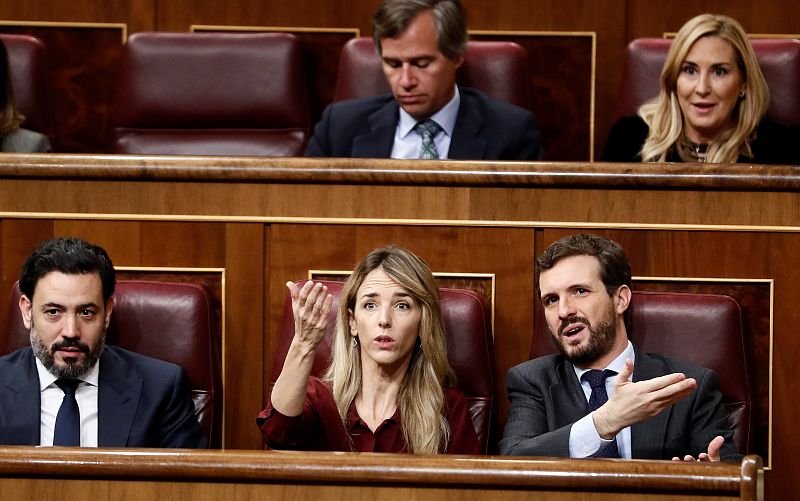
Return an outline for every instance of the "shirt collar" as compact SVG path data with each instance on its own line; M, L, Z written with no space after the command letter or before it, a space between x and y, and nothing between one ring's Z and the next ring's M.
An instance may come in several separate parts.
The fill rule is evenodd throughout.
M38 357L34 356L40 384L40 392L53 385L58 378L45 368ZM93 386L98 386L99 376L99 370L100 360L98 360L81 379L82 382L89 384Z
M457 85L455 87L454 94L450 101L438 111L429 118L436 122L448 136L452 137L453 132L460 104L460 93ZM400 106L399 113L400 116L398 128L400 134L400 138L405 139L412 131L418 120L413 117Z
M626 349L613 360L609 364L605 369L609 369L619 374L625 366L625 359L629 357L634 364L635 362L635 351L631 342L628 339ZM590 369L582 369L572 365L580 382L582 375Z
M353 401L348 409L347 416L347 423L346 425L348 432L353 432L358 427L369 430L368 426L359 415L356 409L355 401ZM395 412L388 420L400 424L400 410L398 406Z

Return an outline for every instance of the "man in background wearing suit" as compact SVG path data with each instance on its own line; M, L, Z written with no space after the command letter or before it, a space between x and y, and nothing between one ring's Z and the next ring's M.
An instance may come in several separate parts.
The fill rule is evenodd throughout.
M609 457L714 461L739 459L723 405L717 377L713 371L670 358L636 351L628 339L624 318L631 300L631 274L630 265L621 247L611 240L593 235L572 235L556 241L537 259L538 285L549 329L560 353L527 361L509 370L507 380L510 411L500 449L502 454L568 457Z
M393 94L338 102L327 107L306 150L306 156L321 157L358 157L424 159L504 160L539 160L542 155L538 125L530 112L514 105L493 99L477 91L455 85L456 72L463 61L467 38L464 7L459 0L383 0L373 19L373 36L377 50L381 56L385 75Z
M207 448L207 438L195 416L186 375L179 366L106 345L105 337L114 304L115 272L109 256L102 248L78 239L59 238L44 242L23 264L19 283L22 294L19 304L25 326L30 332L31 345L0 358L0 445L55 445L93 447L162 447Z

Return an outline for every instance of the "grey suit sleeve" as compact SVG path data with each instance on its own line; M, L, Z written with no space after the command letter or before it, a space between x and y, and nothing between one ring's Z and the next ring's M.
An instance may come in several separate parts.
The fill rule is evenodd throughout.
M184 371L181 367L176 366L172 387L172 393L166 408L161 416L159 424L159 447L166 448L208 448L208 437L200 425L194 412L194 406L188 381Z
M548 423L551 419L548 415L548 403L547 389L543 387L540 381L535 381L531 372L523 373L524 365L511 368L507 375L507 392L510 403L509 413L502 440L499 445L499 453L508 455L569 457L569 436L572 424L550 431Z

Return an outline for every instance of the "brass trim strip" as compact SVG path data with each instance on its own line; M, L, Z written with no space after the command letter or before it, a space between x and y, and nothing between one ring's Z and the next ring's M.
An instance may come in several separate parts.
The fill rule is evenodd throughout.
M5 26L36 27L54 27L77 28L102 28L106 29L115 28L122 30L122 37L121 41L124 45L127 39L128 29L127 23L114 23L92 22L64 22L42 21L22 21L0 20L0 27Z
M264 26L228 25L213 25L193 24L188 27L190 32L226 31L249 32L278 32L301 33L326 33L351 34L356 37L360 37L360 29L356 28L296 27Z
M522 220L517 221L434 219L357 218L351 217L313 217L192 215L123 214L90 213L0 212L0 219L46 219L131 221L150 222L154 221L177 222L261 223L266 224L323 224L437 226L473 227L526 228L564 228L647 230L712 231L727 232L749 232L756 231L782 233L800 233L800 226L713 224L638 223L607 222L538 221Z

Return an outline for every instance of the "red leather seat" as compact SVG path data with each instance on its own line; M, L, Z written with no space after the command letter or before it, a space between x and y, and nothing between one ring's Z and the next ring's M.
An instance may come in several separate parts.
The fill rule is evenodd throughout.
M800 125L800 40L784 39L753 39L751 43L771 93L771 103L766 115L774 120L789 125ZM626 47L624 68L616 110L616 117L635 115L639 106L659 93L661 71L671 44L673 40L654 38L635 39Z
M206 286L198 283L179 283L133 280L121 280L116 283L115 304L107 334L107 343L182 366L186 372L191 386L196 416L209 437L210 448L221 448L222 401L222 390L219 351L219 339L212 293ZM5 354L30 344L28 331L24 327L18 305L21 293L16 282L13 289L5 336L0 341L0 354Z
M485 301L477 294L468 290L443 288L439 290L442 309L448 335L448 358L457 378L457 387L465 394L470 414L483 451L487 450L490 426L492 419L494 385L493 380L493 369L494 363L491 321ZM320 376L328 366L332 342L335 332L342 282L322 281L334 297L330 315L330 321L326 336L317 349L311 375ZM294 333L294 323L290 297L287 291L284 308L283 321L276 349L270 381L274 383L280 373Z
M522 107L527 107L529 103L529 79L527 61L527 51L521 46L512 42L484 41L469 41L465 55L464 63L459 69L457 75L457 84L479 90L495 98L507 101ZM334 100L342 100L390 93L391 90L384 76L381 59L378 55L372 37L359 37L350 40L343 48L340 58Z
M48 75L46 49L42 41L30 35L12 34L0 34L0 38L7 48L11 78L18 110L26 117L22 127L46 134L52 138L52 120L48 105L49 101L49 94L47 86Z
M308 92L304 76L301 44L294 35L281 33L256 34L143 32L132 35L125 47L124 62L117 88L114 117L115 139L113 150L118 153L147 154L269 156L297 156L303 153L309 130Z
M719 376L723 401L734 429L734 439L740 451L745 455L750 450L752 427L752 403L749 385L747 361L745 355L741 307L731 296L708 294L653 292L634 292L631 304L631 329L628 335L637 350L661 354L686 361L714 370ZM531 358L557 352L543 316L540 315L530 354Z

